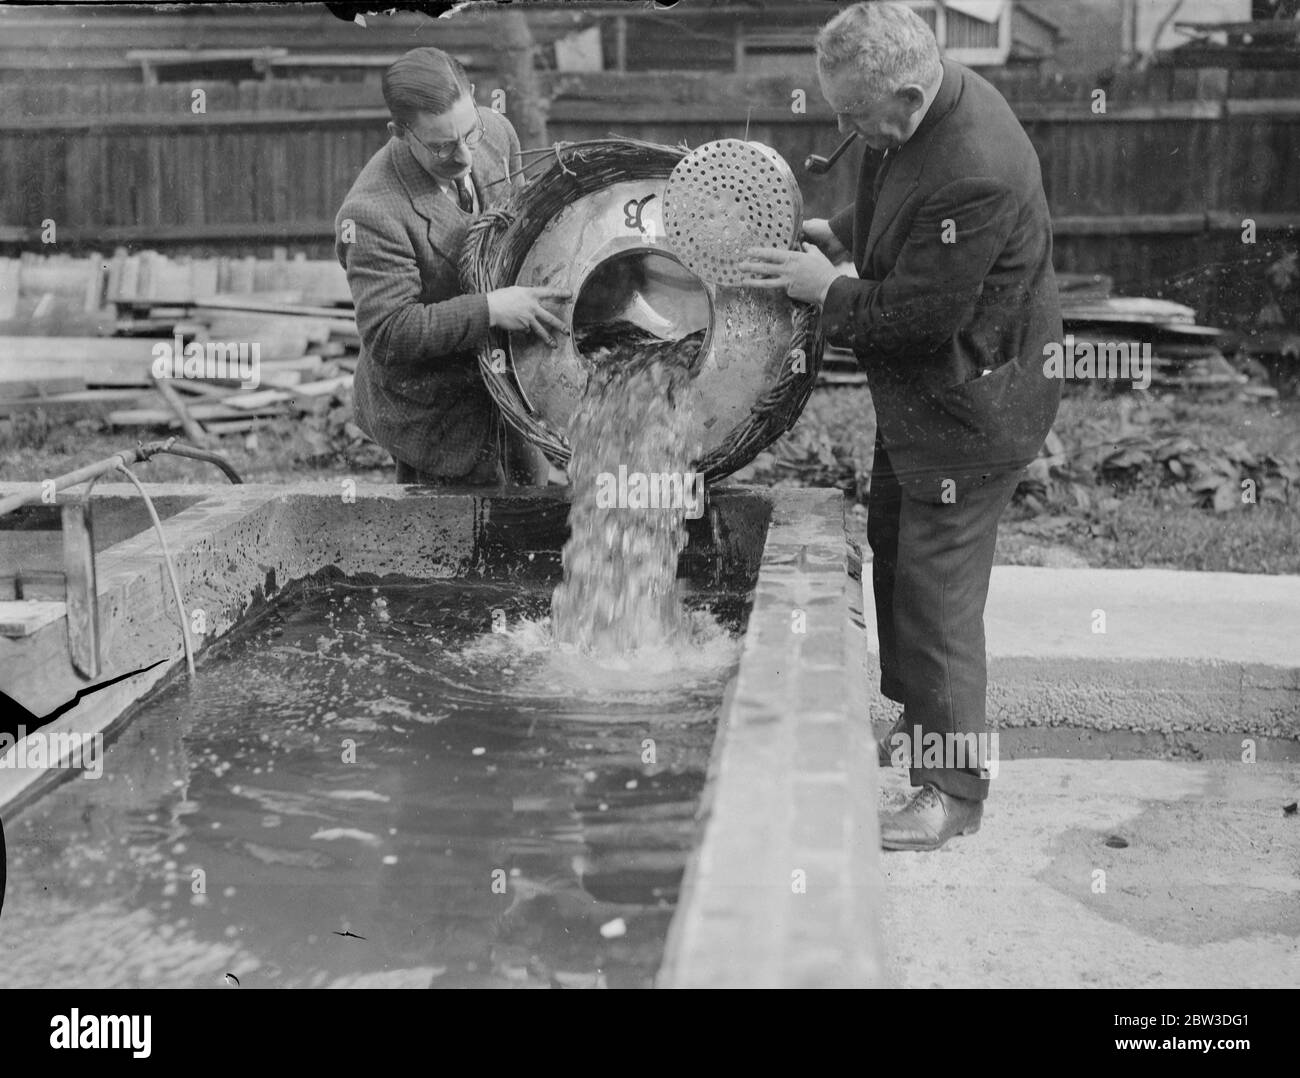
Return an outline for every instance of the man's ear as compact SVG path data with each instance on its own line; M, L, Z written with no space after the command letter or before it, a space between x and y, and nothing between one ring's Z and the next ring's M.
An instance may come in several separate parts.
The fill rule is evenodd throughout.
M386 125L387 132L389 133L390 137L400 139L402 136L402 130L397 124L390 120Z
M925 103L925 90L918 84L913 83L904 85L897 90L895 95L905 106L909 114L914 113L920 109Z

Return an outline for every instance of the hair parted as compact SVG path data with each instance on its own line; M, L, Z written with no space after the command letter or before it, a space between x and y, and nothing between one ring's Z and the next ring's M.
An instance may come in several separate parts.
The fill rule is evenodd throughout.
M411 126L421 113L441 114L450 110L462 96L472 94L469 78L464 68L454 57L435 47L422 47L408 51L396 60L385 72L382 79L382 93L393 122L401 126Z
M855 67L872 97L887 96L910 82L926 86L939 77L942 70L937 40L925 20L907 5L884 2L863 2L844 9L822 27L815 41L817 63L823 71L833 72L848 65Z

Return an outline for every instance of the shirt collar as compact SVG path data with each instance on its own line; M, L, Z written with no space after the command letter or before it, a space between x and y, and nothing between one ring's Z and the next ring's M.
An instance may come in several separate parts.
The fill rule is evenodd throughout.
M911 143L921 137L938 123L955 105L959 95L961 78L959 72L950 60L941 60L943 72L941 83L924 116L907 142Z

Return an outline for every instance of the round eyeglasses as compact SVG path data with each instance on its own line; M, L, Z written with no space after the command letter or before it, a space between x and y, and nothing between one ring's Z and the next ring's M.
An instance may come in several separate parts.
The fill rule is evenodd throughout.
M478 122L476 127L462 137L456 139L434 143L428 143L419 138L409 126L404 129L440 163L449 160L454 156L462 141L468 148L472 148L481 142L485 133L485 128L482 121L481 113L476 109L478 116Z

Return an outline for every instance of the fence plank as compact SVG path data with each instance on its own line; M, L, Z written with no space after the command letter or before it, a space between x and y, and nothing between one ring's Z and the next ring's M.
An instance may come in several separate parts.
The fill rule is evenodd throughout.
M41 249L39 227L47 217L58 223L60 250L87 244L162 245L207 254L265 254L273 244L307 245L313 257L332 258L332 217L365 162L388 138L377 80L342 85L279 79L238 85L206 83L208 113L190 112L189 85L16 86L0 97L0 239L6 252ZM1091 86L1047 78L997 74L992 81L1028 98L1012 102L1038 152L1056 229L1058 264L1130 278L1139 272L1166 278L1228 249L1218 246L1249 215L1276 240L1295 234L1300 206L1300 101L1295 72L1268 79L1244 71L1152 69L1110 79L1107 114L1094 116L1089 106ZM808 152L828 153L841 140L815 86L809 85L806 115L789 110L791 79L683 74L575 75L545 74L551 138L567 141L617 134L693 146L717 137L742 137L751 103L749 137L772 146L789 161L802 185L806 216L826 216L852 200L860 152L853 151L825 177L806 176L801 165ZM1203 277L1193 291L1202 298L1232 291ZM1237 249L1242 274L1263 272ZM235 265L212 271L224 279L243 271Z

